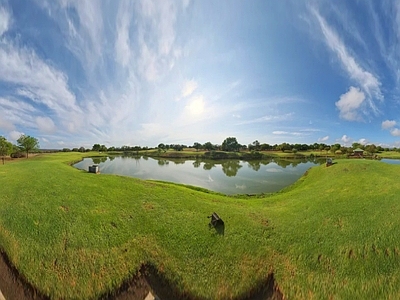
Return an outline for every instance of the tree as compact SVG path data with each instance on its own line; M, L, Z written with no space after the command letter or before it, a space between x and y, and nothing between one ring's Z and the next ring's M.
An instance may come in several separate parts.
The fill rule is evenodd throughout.
M94 144L92 148L92 151L100 151L100 144Z
M4 156L10 155L13 149L13 147L12 143L8 142L6 138L2 136L0 136L0 156L2 156L3 165L5 160Z
M256 151L258 151L260 146L260 142L258 140L254 140L256 141L252 141L254 142L252 143Z
M377 147L373 144L369 145L368 144L365 148L365 150L371 154L372 155L377 152Z
M208 151L214 150L214 145L210 142L206 142L203 146L204 149Z
M222 144L222 150L225 151L237 151L239 150L241 145L238 143L236 138L234 137L229 137L225 139Z
M19 139L17 140L18 146L21 150L26 152L28 158L29 151L37 150L39 147L39 142L36 138L29 136L25 135L21 135Z
M195 147L196 151L197 151L202 148L202 145L200 143L196 142L195 142L193 146L194 149Z

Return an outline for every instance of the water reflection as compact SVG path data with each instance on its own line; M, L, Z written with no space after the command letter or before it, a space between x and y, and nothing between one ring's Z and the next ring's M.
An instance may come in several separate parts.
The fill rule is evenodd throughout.
M194 160L155 158L144 156L132 155L126 156L98 157L85 159L74 166L87 171L89 166L94 163L99 165L101 173L117 174L145 179L149 179L169 181L203 187L212 190L228 194L244 193L249 194L275 192L293 183L304 174L307 169L319 163L318 161L298 160L290 160L270 159L245 161L237 160L229 160L225 159L221 160ZM242 167L247 165L247 169Z
M94 157L93 159L92 157L93 163L99 165L97 164L103 163L107 161L108 157Z
M238 171L242 166L239 160L229 160L221 163L222 167L222 170L226 176L231 177L236 176L238 172Z

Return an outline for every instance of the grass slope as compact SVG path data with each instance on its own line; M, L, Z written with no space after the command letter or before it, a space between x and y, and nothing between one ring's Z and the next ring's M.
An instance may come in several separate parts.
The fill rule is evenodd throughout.
M54 298L94 298L119 286L124 279L135 273L144 262L152 264L180 289L198 297L212 299L225 299L243 295L273 272L283 294L288 298L396 298L400 293L400 223L399 219L400 203L397 197L400 193L397 177L400 167L367 160L340 160L330 168L322 166L312 169L294 185L281 192L265 198L243 199L203 192L182 186L111 175L95 175L72 168L66 163L82 158L80 153L61 153L32 158L0 166L0 246L23 275L42 292ZM208 229L206 216L216 210L226 223L224 236Z

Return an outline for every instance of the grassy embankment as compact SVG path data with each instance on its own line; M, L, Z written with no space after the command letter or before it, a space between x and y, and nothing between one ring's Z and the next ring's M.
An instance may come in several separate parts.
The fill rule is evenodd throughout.
M365 299L396 298L400 293L400 209L398 177L400 166L365 160L341 160L329 168L322 166L313 168L294 185L281 192L265 198L239 199L211 193L204 193L178 185L158 183L111 175L94 175L70 167L66 162L77 160L82 156L77 153L61 153L20 160L0 167L0 246L23 275L42 292L54 298L94 298L119 286L124 279L135 273L144 262L152 264L179 288L193 295L210 299L229 298L244 294L273 272L283 294L289 298L361 298ZM225 220L225 234L221 236L208 229L206 216L215 210Z

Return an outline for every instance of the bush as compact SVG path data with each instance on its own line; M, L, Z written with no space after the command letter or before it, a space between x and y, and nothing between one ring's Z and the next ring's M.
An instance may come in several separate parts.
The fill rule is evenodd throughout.
M26 154L22 152L15 152L10 155L12 159L13 158L22 158L26 157Z

